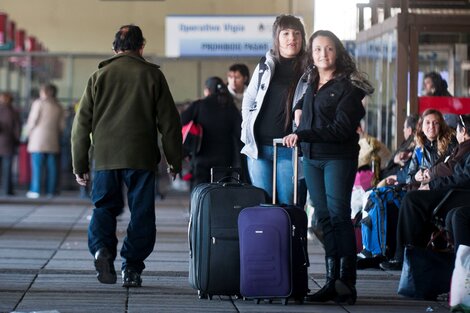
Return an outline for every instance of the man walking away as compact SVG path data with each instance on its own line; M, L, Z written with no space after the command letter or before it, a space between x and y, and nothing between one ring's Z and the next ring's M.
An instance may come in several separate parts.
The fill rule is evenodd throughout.
M127 196L131 217L120 253L122 258L122 287L141 287L141 273L145 267L144 261L153 250L156 235L155 218L155 171L161 158L158 146L158 133L161 134L162 145L168 164L168 171L173 177L181 171L182 147L181 122L166 80L158 66L148 62L142 57L145 41L140 28L134 25L124 25L117 31L113 44L114 56L100 63L97 70L89 79L72 126L72 147L73 169L78 184L85 186L89 181L90 162L88 154L91 145L93 145L94 172L92 194L94 208L88 231L89 250L95 258L94 262L98 279L101 283L112 284L116 282L114 262L117 253L116 218L124 206L121 184L127 185Z

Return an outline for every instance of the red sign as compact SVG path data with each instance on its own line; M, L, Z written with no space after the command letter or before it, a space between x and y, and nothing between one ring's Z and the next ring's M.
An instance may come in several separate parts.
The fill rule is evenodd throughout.
M460 114L470 114L470 98L454 97L437 97L434 96L430 97L418 97L418 109L420 114L427 109L431 108L439 110L443 114L449 113Z
M25 41L26 33L24 30L20 29L16 31L15 36L15 51L24 51L25 49Z
M7 41L7 27L8 15L0 12L0 45L5 45Z

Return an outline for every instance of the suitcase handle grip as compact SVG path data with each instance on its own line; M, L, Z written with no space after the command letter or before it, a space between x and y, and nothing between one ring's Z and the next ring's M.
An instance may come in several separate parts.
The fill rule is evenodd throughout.
M273 204L276 204L276 193L277 185L276 187L277 173L277 146L283 144L283 139L281 138L274 138L273 141L273 193L272 199L273 197ZM297 145L293 147L294 157L294 170L293 168L294 176L294 184L293 205L297 205L298 198L297 200L298 188L298 147Z
M236 176L230 175L232 176L225 176L218 180L217 182L221 182L225 179L231 178L235 180L240 181L241 173L241 168L233 167L222 167L218 166L220 167L212 167L210 171L211 177L211 182L214 182L214 177L216 173L225 173L225 175L228 173L232 174L236 174Z

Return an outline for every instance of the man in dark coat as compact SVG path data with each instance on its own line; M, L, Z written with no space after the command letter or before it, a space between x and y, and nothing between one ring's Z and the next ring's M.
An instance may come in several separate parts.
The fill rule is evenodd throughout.
M72 150L73 168L77 182L81 185L86 185L89 179L90 164L88 153L92 142L93 148L94 172L92 194L92 200L95 206L89 228L89 250L95 257L95 265L98 280L103 283L116 283L116 275L113 263L117 253L116 218L122 211L124 204L122 190L122 183L127 186L128 205L131 213L131 217L121 251L123 287L141 287L141 273L145 267L144 261L153 250L156 237L155 218L155 172L161 157L158 145L160 132L162 145L168 164L168 171L173 177L181 171L182 153L182 139L180 118L165 78L157 65L147 62L142 56L145 40L139 27L134 25L124 25L116 34L113 44L114 56L100 63L97 71L90 77L78 109L72 128Z

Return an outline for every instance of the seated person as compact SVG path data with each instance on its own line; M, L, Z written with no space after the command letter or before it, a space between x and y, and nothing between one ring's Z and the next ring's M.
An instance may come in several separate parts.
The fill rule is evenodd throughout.
M415 146L415 136L418 117L415 113L406 117L403 130L404 141L400 145L391 159L380 173L380 177L381 181L379 182L378 187L397 184L406 184L408 169Z
M463 206L452 209L447 215L446 218L446 228L448 231L454 244L454 251L457 252L459 244L470 246L470 206Z
M360 148L358 159L358 174L362 172L373 172L373 178L370 174L370 181L366 182L362 181L361 185L365 191L366 190L377 184L381 169L384 168L391 157L392 153L390 151L381 141L365 132L364 129L364 120L361 120L361 125L356 129L360 137L358 144L359 144ZM377 165L372 163L377 162Z
M437 72L430 72L425 74L423 82L423 96L443 96L449 97L453 96L449 93L447 81Z
M419 181L421 185L419 189L407 193L403 199L399 212L397 231L395 257L389 261L381 263L380 267L385 270L401 270L403 262L404 252L404 246L411 245L425 247L428 242L434 226L430 223L433 210L451 188L457 188L470 189L470 126L470 115L461 116L459 125L457 125L457 139L459 143L458 147L450 157L437 164L433 168L419 171L416 175L416 181ZM448 205L456 207L466 203L470 200L469 196L458 193L458 196L450 197Z
M423 113L418 123L416 136L415 140L416 144L409 167L407 176L406 183L416 187L410 189L415 189L419 186L423 169L428 169L451 154L457 144L455 137L452 130L445 122L442 114L440 111L433 109L426 109Z

